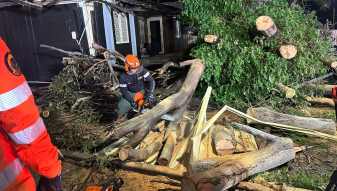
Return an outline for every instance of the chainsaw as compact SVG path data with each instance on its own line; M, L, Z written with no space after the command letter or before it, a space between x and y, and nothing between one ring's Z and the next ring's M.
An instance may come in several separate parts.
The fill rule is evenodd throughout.
M145 113L155 106L155 103L150 103L146 101L143 93L141 92L137 92L134 96L134 102L135 102L137 106L138 107L133 109L129 112L128 117L129 119ZM165 114L161 116L161 119L168 121L176 121L175 117L172 117L174 116L167 114Z

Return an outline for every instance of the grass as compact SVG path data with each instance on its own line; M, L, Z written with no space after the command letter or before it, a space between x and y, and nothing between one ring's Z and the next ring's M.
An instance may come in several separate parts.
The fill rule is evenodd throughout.
M284 183L290 186L320 191L324 190L329 181L330 176L332 172L325 172L321 174L312 174L303 170L298 170L290 171L289 172L288 167L285 166L278 169L272 171L268 171L260 174L256 177L254 178L260 177L264 179L269 182L273 182Z

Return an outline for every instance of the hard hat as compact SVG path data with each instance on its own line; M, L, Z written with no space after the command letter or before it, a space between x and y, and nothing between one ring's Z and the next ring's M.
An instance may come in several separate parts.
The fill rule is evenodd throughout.
M131 69L136 69L140 67L141 65L141 64L138 58L136 58L138 57L130 54L126 56L125 59L125 69L127 72Z

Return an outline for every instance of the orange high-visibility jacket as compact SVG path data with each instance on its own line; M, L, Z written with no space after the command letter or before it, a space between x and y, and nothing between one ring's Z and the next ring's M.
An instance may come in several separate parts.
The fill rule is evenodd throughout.
M29 191L34 191L36 187L31 175L27 169L27 167L33 170L42 176L49 178L53 178L61 174L61 163L58 157L58 152L55 146L52 144L43 121L40 115L30 88L27 83L10 51L3 40L0 37L0 191L4 190Z

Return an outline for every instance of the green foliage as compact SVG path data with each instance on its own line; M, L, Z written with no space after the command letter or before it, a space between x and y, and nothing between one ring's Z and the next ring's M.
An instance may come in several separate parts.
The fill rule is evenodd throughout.
M205 34L215 34L220 38L220 42L216 44L208 44L201 41L192 49L192 56L200 58L204 60L206 67L200 86L202 91L209 86L214 87L213 97L217 103L222 104L226 103L242 109L255 104L269 96L271 92L276 86L277 82L289 85L295 85L306 79L309 79L325 72L324 66L319 59L330 54L331 46L328 39L322 39L317 28L317 22L314 14L305 15L301 7L289 7L287 0L273 0L263 5L259 5L252 1L244 0L184 0L184 7L183 18L187 23L191 24L199 29L199 36L201 40ZM275 37L267 38L256 32L255 25L256 18L263 15L267 15L272 17L278 28L279 32ZM284 60L278 53L278 49L281 44L294 44L298 49L298 55L292 60Z

